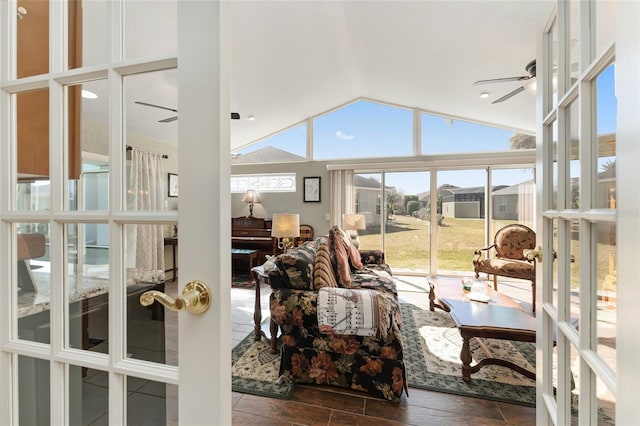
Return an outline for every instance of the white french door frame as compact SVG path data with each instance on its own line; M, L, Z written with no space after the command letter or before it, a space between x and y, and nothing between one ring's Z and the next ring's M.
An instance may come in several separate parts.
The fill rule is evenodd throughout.
M538 241L543 257L538 270L537 297L539 301L537 355L537 397L536 424L571 424L572 373L570 361L572 354L578 358L579 385L578 424L598 424L598 392L603 385L615 400L615 422L619 424L636 424L640 416L640 406L637 402L637 387L640 377L637 361L640 356L640 331L637 319L637 310L640 305L640 288L637 284L637 263L632 256L640 251L640 199L637 185L640 181L638 139L640 133L638 116L640 93L637 78L640 71L638 56L640 49L640 4L636 2L616 2L616 23L607 22L616 28L614 43L595 56L596 1L569 2L559 1L538 43L537 152L536 168ZM593 177L599 172L594 166L597 147L595 89L596 77L614 61L617 106L616 153L617 176L615 209L593 209L592 197L596 194ZM616 348L616 371L597 352L596 278L597 224L611 224L617 227L617 317L615 326ZM580 207L573 209L567 205L571 135L571 113L578 114L580 177ZM572 326L569 297L572 221L579 221L580 260L579 281L579 328ZM580 6L578 35L581 45L578 61L579 68L577 80L569 85L570 12L572 4ZM553 41L550 32L554 24L557 29L558 68L557 81L558 101L553 105L551 45ZM557 226L558 300L553 302L553 275L554 222ZM553 139L558 141L557 206L553 206ZM557 366L553 365L554 340L557 341ZM557 368L557 389L554 382L553 368Z
M230 283L229 169L229 4L224 2L178 1L178 57L123 58L124 2L108 1L109 42L108 63L71 70L65 70L67 2L55 1L50 2L49 54L50 60L49 73L16 80L10 69L15 67L16 1L0 1L0 182L0 424L18 424L18 356L25 356L47 361L50 368L50 423L69 424L69 366L74 365L108 372L109 424L126 425L128 408L126 377L131 376L179 386L179 419L182 424L231 424L231 387L230 288L222 283ZM179 325L179 367L136 360L126 356L126 301L124 251L124 226L129 223L167 224L179 221L181 235L180 268L180 289L190 280L197 279L207 283L212 293L212 303L208 311L198 316L181 311ZM178 75L180 121L179 168L181 172L180 217L177 212L134 212L125 210L123 193L124 183L123 77L127 75L177 67L179 59L181 64ZM68 186L65 168L68 149L65 136L65 86L105 78L108 82L109 104L109 208L105 211L71 211L67 209L65 191ZM109 294L109 355L69 348L68 309L65 285L64 230L68 223L101 223L109 226L110 289ZM16 160L15 135L15 93L41 88L49 89L49 120L51 203L49 211L16 211ZM49 224L51 275L50 317L51 345L17 339L16 270L14 263L16 250L14 223L41 222Z

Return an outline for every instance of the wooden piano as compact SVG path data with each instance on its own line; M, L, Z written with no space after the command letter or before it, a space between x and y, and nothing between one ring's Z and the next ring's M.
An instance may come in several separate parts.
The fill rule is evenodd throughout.
M265 255L273 255L278 254L277 242L277 238L271 236L271 232L272 220L268 219L252 217L238 217L232 219L232 248L253 249L258 251L258 265L263 264L266 260Z

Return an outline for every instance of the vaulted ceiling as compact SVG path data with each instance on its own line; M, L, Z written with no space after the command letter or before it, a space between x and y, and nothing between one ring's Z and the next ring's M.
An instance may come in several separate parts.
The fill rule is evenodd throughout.
M301 1L297 2L243 1L231 3L231 110L241 112L242 119L232 121L232 150L359 97L369 98L530 133L535 132L535 96L525 91L502 103L490 103L523 84L516 82L474 86L475 80L526 75L525 65L536 57L536 42L553 10L555 1L533 1ZM489 91L492 95L484 100L479 97L480 91ZM245 120L249 114L256 116L254 121Z

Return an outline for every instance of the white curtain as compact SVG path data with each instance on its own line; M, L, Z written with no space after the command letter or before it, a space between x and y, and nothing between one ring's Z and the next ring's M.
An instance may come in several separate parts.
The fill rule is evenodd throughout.
M338 225L342 226L342 213L355 213L355 199L354 176L354 170L332 170L330 174L331 182L331 225Z
M165 280L163 225L126 224L127 246L126 257L128 272L128 278L136 282L157 282ZM135 148L131 149L131 159L127 195L127 210L164 211L165 182L165 174L163 170L163 160L161 154L150 153Z

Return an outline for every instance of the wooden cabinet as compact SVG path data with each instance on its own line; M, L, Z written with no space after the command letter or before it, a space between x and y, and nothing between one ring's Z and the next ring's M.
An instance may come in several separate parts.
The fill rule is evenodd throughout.
M47 179L49 175L49 93L48 88L17 94L17 170L20 177ZM17 5L26 8L27 14L17 22L17 77L22 78L47 73L49 65L49 2L40 0L21 0ZM81 86L68 87L68 113L65 117L68 121L69 167L69 178L78 179L81 169L80 124L81 105ZM71 0L69 4L69 68L76 68L82 64L82 11L81 0Z

